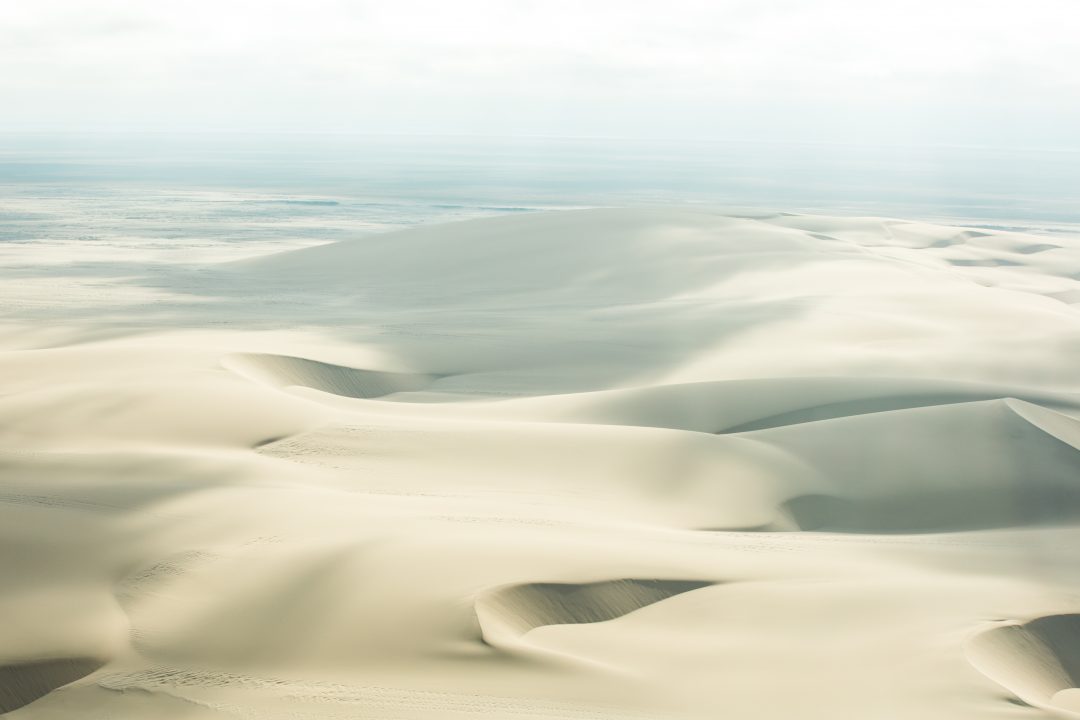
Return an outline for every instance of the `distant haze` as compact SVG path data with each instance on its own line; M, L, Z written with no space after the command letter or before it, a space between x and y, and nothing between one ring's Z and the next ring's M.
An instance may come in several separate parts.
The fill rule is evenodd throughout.
M1080 6L1074 0L976 1L791 0L771 2L731 0L509 0L283 1L189 0L175 4L132 0L0 2L0 130L216 130L617 137L1080 148Z

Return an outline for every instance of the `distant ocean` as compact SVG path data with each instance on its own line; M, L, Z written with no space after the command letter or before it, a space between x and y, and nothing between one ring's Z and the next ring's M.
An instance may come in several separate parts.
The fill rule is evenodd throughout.
M289 246L334 240L413 224L553 208L681 203L761 207L798 212L891 216L1045 232L1075 231L1080 223L1080 153L969 148L890 148L832 145L570 139L528 139L256 134L0 135L0 243L35 243L140 247L257 243Z

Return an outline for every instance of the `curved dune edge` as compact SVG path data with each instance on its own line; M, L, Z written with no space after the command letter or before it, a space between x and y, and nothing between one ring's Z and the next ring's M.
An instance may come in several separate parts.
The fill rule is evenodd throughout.
M301 386L344 397L364 399L374 399L401 392L422 390L434 380L434 376L419 374L369 370L348 367L300 357L262 353L234 353L223 358L221 364L227 369L254 381L280 388Z
M1004 399L1004 401L1012 411L1032 425L1048 435L1073 448L1080 450L1080 420L1068 416L1031 402L1015 398Z
M1080 437L1080 421L1041 406L1013 399L1002 399L898 410L891 412L845 417L763 430L743 436L785 450L816 470L825 481L820 492L798 493L782 503L783 516L797 530L866 533L934 533L1066 523L1080 517L1080 489L1075 482L1080 465L1077 441ZM841 452L830 442L846 437L848 446Z
M105 660L85 657L74 657L32 661L20 664L0 665L0 714L7 713L29 704L53 691L91 674L105 665Z
M475 607L483 641L490 645L516 642L532 629L548 625L595 623L614 619L674 596L716 584L710 581L694 580L624 579L588 583L533 583L507 586L489 591L476 600Z
M666 428L720 434L751 432L818 421L910 409L1009 398L1056 407L1080 409L1080 399L1075 395L1024 388L943 380L878 377L805 377L755 378L658 385L594 391L503 401L505 408L529 412L549 420Z
M780 426L745 435L791 452L831 482L831 491L796 494L781 502L781 521L766 529L863 533L938 533L1065 523L1080 517L1080 490L1075 481L1080 468L1080 421L1045 407L1013 398L917 407L808 422L800 427ZM852 446L844 453L829 447L829 438L846 437ZM962 447L976 451L973 458L956 451L949 438L962 437ZM861 472L871 465L871 458L882 460L870 481ZM961 436L959 427L976 428L968 437ZM950 485L944 481L950 475L966 479Z
M770 416L718 431L718 433L731 434L784 427L812 422L912 409L964 404L970 402L993 400L1008 400L1008 397L991 393L981 394L957 392L951 393L935 394L883 395L877 397L819 404L800 408L784 413Z
M1080 614L1064 614L1040 617L1022 624L1003 625L980 633L968 642L966 649L969 660L982 673L1031 705L1053 710L1068 717L1080 717Z

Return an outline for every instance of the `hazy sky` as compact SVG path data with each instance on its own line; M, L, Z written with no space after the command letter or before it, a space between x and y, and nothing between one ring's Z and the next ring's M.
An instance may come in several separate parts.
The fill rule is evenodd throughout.
M0 0L0 129L100 129L348 131L352 132L706 138L813 141L920 142L1000 146L1080 148L1080 0L500 0L262 0L250 2L234 0Z

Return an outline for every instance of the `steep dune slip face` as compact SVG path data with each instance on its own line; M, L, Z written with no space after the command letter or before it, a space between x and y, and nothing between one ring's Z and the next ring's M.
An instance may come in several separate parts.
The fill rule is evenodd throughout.
M992 400L863 414L741 434L784 450L818 471L821 491L790 498L785 508L798 529L897 533L936 532L1073 523L1080 515L1080 420L1019 400Z
M14 720L347 720L607 719L702 720L716 718L938 720L1080 717L1080 362L1080 239L885 219L732 211L688 206L537 213L422 227L218 265L127 274L92 297L54 294L15 277L0 290L13 299L0 330L0 709ZM152 287L172 305L131 305L131 291Z
M1025 701L1034 705L1067 711L1071 717L1080 717L1080 614L1041 617L1025 623L1008 624L983 632L972 639L967 646L968 655L977 668Z
M0 714L10 712L30 703L63 686L87 676L104 666L105 661L91 658L64 658L35 661L11 665L0 665Z
M538 583L512 586L488 592L477 601L476 609L485 642L495 644L506 639L517 639L537 627L562 624L595 623L614 619L674 596L709 586L709 581L622 579L583 584L561 583Z
M246 377L276 387L285 388L297 386L305 387L340 396L366 399L384 397L395 393L422 390L436 378L421 374L379 371L353 368L304 358L270 354L237 353L226 356L222 361L223 366Z

